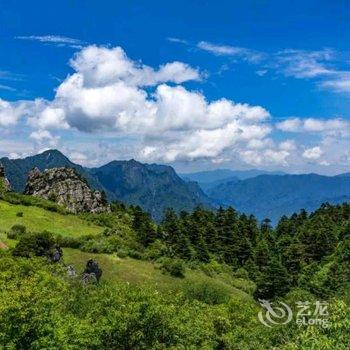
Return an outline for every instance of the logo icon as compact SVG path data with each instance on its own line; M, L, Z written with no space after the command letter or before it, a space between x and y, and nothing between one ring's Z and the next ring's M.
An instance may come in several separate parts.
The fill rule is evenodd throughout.
M286 304L282 302L279 302L279 306L273 306L273 304L266 300L259 299L260 304L265 310L259 311L258 316L260 322L264 325L270 328L274 325L284 325L289 323L292 319L293 314L291 308Z

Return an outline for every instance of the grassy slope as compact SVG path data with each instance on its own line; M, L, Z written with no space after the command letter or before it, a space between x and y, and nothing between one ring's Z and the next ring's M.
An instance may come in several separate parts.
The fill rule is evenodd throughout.
M185 278L175 278L171 276L163 274L158 265L154 263L129 258L121 259L114 254L95 254L82 252L76 249L64 248L64 262L75 266L78 273L82 272L88 259L92 258L97 260L103 270L103 279L113 282L126 282L137 285L140 285L161 291L178 291L185 287L186 284L203 283L208 282L215 283L219 288L223 288L230 291L234 297L247 301L251 301L252 297L243 291L250 288L245 285L246 281L228 279L223 275L218 275L213 278L206 275L201 271L187 269ZM74 215L64 215L46 210L35 206L14 205L0 199L0 242L10 248L15 246L17 242L7 238L6 232L15 224L21 224L26 226L29 231L39 231L46 230L66 236L79 236L89 234L97 234L103 231L103 227L97 226ZM23 217L19 217L15 214L19 212L23 212Z
M98 226L88 222L74 215L65 215L45 210L39 207L31 206L16 205L0 200L0 231L9 231L12 226L16 224L21 224L26 226L29 231L40 231L47 230L56 234L60 234L64 236L78 236L90 234L97 234L103 232L103 227ZM19 212L23 212L23 217L18 217L15 215Z
M151 262L132 259L130 258L121 259L115 255L85 253L75 249L64 248L64 262L67 264L73 264L80 274L83 270L87 260L91 258L97 260L103 271L103 278L113 282L127 282L131 284L140 285L147 287L154 288L160 291L179 291L187 284L200 283L208 281L214 282L220 287L231 290L232 296L248 301L252 301L252 297L243 291L235 287L224 278L218 276L214 278L206 275L201 271L186 269L185 278L176 278L162 273L157 264Z

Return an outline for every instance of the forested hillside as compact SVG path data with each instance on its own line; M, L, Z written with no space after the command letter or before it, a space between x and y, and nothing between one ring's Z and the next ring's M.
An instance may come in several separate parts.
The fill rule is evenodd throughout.
M53 202L3 191L0 211L2 223L0 259L1 302L0 311L0 343L3 348L24 349L62 348L83 349L163 349L167 348L220 349L308 349L310 344L316 349L348 349L349 339L348 334L350 295L350 205L323 205L313 213L302 211L289 217L282 217L274 229L267 220L260 223L252 216L237 213L232 207L215 211L198 208L192 212L167 210L163 221L156 225L140 207L113 203L110 212L72 215ZM305 325L299 328L295 322L270 328L260 323L257 316L261 309L257 299L283 301L294 308L297 301L326 301L329 305L329 328ZM85 280L87 261L92 258L103 272L98 282ZM50 219L55 224L50 231Z

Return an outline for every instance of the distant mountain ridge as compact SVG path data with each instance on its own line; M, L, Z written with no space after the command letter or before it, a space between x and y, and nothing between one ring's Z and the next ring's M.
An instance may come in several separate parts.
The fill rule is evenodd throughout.
M304 174L302 175L262 175L249 179L224 183L212 188L209 192L209 197L213 199L217 205L232 206L239 211L255 215L259 219L270 218L274 223L283 215L290 215L302 209L309 211L315 210L323 203L337 204L350 201L350 176L337 176L331 177L314 174Z
M86 168L72 162L67 157L57 150L49 150L40 154L22 159L14 159L4 158L0 159L6 170L6 174L10 182L13 189L18 192L23 192L27 180L28 174L35 166L41 171L52 168L63 167L68 167L73 168L88 181L89 185L94 189L105 191L109 200L119 200L129 204L139 205L151 214L153 218L157 220L161 219L163 213L166 208L171 207L177 211L184 210L191 210L200 205L207 207L212 207L210 200L196 183L189 183L181 179L176 173L174 169L169 166L153 164L143 164L134 160L124 161L114 161L98 168Z
M209 193L211 189L221 184L229 182L238 182L239 180L243 180L265 174L266 175L284 175L284 172L276 171L268 171L256 169L244 170L218 169L213 170L188 173L183 173L178 175L187 181L195 181L199 184L203 191L207 194Z
M0 159L6 170L6 174L14 191L23 192L29 171L37 166L41 171L57 167L69 167L73 168L86 179L93 189L105 191L109 200L117 200L130 204L139 205L151 214L154 219L160 220L165 209L171 207L177 211L184 210L190 211L199 205L209 208L224 206L232 206L241 213L254 214L258 219L270 218L275 223L281 215L290 215L302 209L310 211L315 210L323 203L328 202L334 204L345 202L350 202L350 172L331 177L314 174L294 175L289 175L279 172L275 175L270 173L253 176L265 171L258 170L236 171L225 169L212 171L178 175L172 167L164 165L152 164L144 164L135 160L121 161L113 161L98 168L86 168L72 162L58 150L49 150L35 156L12 160L5 158Z

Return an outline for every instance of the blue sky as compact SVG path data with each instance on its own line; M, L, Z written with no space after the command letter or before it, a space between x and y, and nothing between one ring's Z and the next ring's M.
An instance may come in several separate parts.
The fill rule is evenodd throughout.
M183 171L219 168L251 168L280 169L290 172L314 172L332 174L350 170L350 23L350 4L346 1L117 1L72 1L0 1L0 156L21 157L52 147L60 149L77 162L92 166L114 159L134 158L146 162L168 163Z

